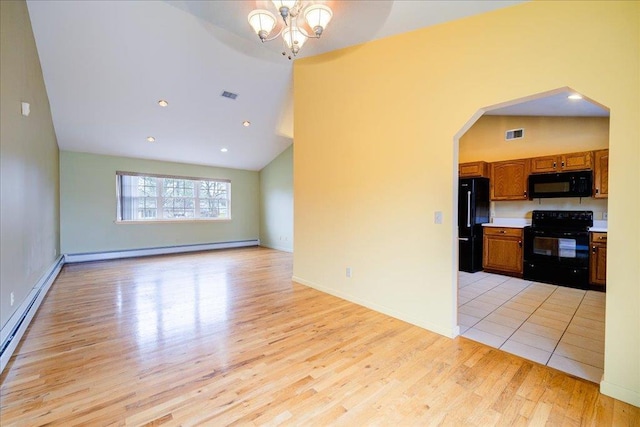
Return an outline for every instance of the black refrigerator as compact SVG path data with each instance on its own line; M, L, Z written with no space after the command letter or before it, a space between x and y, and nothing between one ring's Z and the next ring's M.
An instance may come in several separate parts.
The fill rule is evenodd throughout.
M485 178L468 178L459 180L458 217L459 249L459 271L474 272L482 270L483 246L483 232L481 224L489 222L489 179Z

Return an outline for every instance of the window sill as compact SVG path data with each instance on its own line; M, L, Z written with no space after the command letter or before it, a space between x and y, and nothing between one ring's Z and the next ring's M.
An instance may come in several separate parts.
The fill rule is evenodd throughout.
M196 219L174 220L169 219L167 220L146 220L114 221L115 225L124 225L147 224L164 224L171 223L169 224L188 223L192 224L195 223L204 223L227 222L231 222L233 219Z

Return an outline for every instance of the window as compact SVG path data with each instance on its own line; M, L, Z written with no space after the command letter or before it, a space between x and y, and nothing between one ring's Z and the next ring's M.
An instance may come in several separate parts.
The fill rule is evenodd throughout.
M231 182L227 180L139 174L127 172L117 172L117 221L158 221L181 220L212 220L231 219L230 204L230 198Z

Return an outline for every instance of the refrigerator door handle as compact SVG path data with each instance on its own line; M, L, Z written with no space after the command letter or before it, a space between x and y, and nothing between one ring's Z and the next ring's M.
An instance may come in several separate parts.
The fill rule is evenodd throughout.
M468 241L471 239L467 238L458 238L459 241Z
M471 225L471 191L467 191L467 227L470 227Z

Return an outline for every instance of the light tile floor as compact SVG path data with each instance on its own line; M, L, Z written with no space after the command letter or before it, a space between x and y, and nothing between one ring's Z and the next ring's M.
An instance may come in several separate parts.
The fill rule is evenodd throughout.
M601 381L604 363L604 331L605 293L575 289L482 272L473 273L459 272L458 321L462 336L597 383Z

